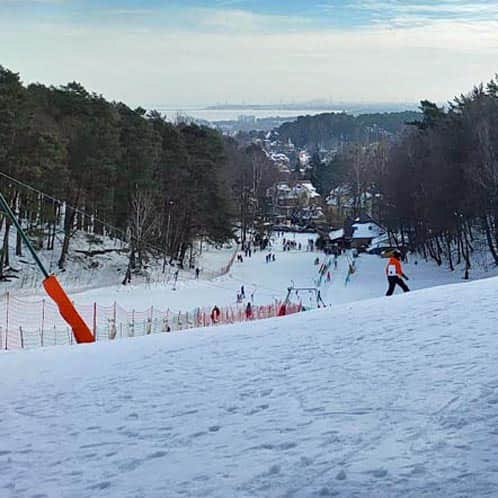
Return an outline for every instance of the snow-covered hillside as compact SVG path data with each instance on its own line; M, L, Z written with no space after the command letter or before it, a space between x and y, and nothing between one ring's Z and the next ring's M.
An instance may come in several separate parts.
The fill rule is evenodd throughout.
M354 260L356 271L346 284L349 265L353 260L349 255L339 256L336 268L331 258L320 253L303 250L282 251L282 237L275 240L271 249L276 261L266 263L268 252L255 251L241 262L235 262L228 274L212 279L212 269L227 263L234 254L233 247L204 252L199 280L189 272L180 273L177 283L172 275L167 281L105 287L70 294L83 317L100 340L164 332L168 325L173 331L193 327L201 323L211 324L209 316L215 304L222 308L224 317L230 317L242 313L248 301L257 306L268 306L284 300L289 286L313 288L319 284L322 301L332 306L385 295L386 290L385 259L376 256L365 254ZM42 295L29 296L13 294L0 296L0 343L9 349L24 347L32 348L50 344L65 344L70 342L71 332L54 305ZM410 277L409 286L413 290L462 281L462 272L452 272L410 255L410 262L405 264L405 271ZM290 296L293 303L301 303L306 309L317 307L317 298L313 292L301 291ZM325 277L319 281L320 265L330 263L330 281ZM309 234L297 234L295 239L305 245ZM245 290L245 299L237 305L237 297L242 286ZM317 257L320 264L314 265ZM4 331L9 330L8 338Z
M498 487L498 382L496 325L498 294L498 278L423 290L389 298L378 298L266 321L71 348L58 347L26 352L7 352L1 356L0 398L0 497L48 497L272 497L354 496L365 497L433 497L494 496Z
M38 256L49 273L56 274L66 289L75 292L108 286L121 285L127 269L129 256L128 245L121 240L104 236L98 236L78 231L71 239L67 261L63 270L57 268L63 239L61 233L56 236L54 250L38 249ZM16 232L12 230L9 237L10 251L10 266L4 271L8 279L0 281L0 292L11 291L18 295L40 295L43 277L27 249L23 247L23 256L15 256ZM203 278L213 278L222 274L237 247L235 243L228 244L222 249L217 249L204 242L202 254L197 246L194 252L194 263L203 266ZM145 267L139 272L133 274L132 281L133 285L146 284L165 284L171 282L177 269L176 263L163 265L163 258L150 258ZM191 280L194 276L193 269L180 270L179 280ZM4 237L1 228L0 237Z
M278 244L275 244L276 261L268 264L264 262L267 252L254 252L251 258L245 258L243 263L235 262L229 274L213 280L202 278L197 281L191 277L180 279L175 286L172 281L165 285L118 286L90 290L73 295L76 303L90 303L95 301L109 305L116 301L123 306L140 309L150 305L177 310L191 309L196 306L223 305L235 303L237 291L244 284L246 295L254 294L254 301L258 304L266 304L285 297L288 287L293 283L298 287L311 287L317 285L319 265L314 265L314 261L318 256L321 263L334 259L317 252L295 251L283 252ZM335 305L384 295L387 287L384 271L386 260L376 256L364 254L355 260L357 271L346 286L345 282L351 257L343 255L338 260L337 270L331 265L331 282L322 279L321 286L322 297L328 304ZM417 289L462 281L461 273L448 271L432 263L426 263L420 258L414 259L404 267L411 279L409 283L413 289ZM308 305L310 296L302 293L303 304Z

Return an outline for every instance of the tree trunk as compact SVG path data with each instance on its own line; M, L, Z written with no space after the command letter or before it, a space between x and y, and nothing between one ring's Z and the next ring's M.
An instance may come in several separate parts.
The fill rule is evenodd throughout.
M436 236L435 239L437 251L438 259L438 265L441 265L442 263L441 253L442 255L443 253L443 251L439 240L439 236Z
M16 238L16 256L22 257L23 256L22 251L22 239L20 233L17 233Z
M75 219L76 213L70 206L66 205L65 211L64 222L64 236L61 253L58 263L58 269L64 269L67 256L69 249L69 245L73 232L73 227Z
M488 247L494 260L496 266L498 266L498 254L494 245L490 227L488 221L487 217L486 215L482 217L482 221L485 231Z
M467 243L467 240L464 241L466 242L462 241L462 251L465 262L465 268L464 279L467 280L469 279L469 272L471 268L471 264L469 246Z
M0 266L2 269L10 265L9 252L9 237L11 224L10 220L6 218L6 222L3 242L2 247L1 262Z
M449 265L450 270L453 271L454 271L454 267L452 254L451 241L449 234L447 234L445 238L446 238L447 254Z
M432 240L430 240L427 245L429 253L430 256L435 260L439 267L440 265L441 267L442 261L440 256L440 252L435 250L433 244Z

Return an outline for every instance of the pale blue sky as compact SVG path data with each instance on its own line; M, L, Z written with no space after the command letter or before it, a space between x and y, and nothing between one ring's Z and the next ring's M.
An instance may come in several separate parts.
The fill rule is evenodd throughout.
M227 102L273 102L318 99L367 102L377 101L412 102L425 98L443 101L481 81L490 79L498 69L498 2L494 0L157 0L0 0L0 63L21 73L25 81L41 81L47 84L60 84L74 79L111 99L123 100L131 105L188 104Z

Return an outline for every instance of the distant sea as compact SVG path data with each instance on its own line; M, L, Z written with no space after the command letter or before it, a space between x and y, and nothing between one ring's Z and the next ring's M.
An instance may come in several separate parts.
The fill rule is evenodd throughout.
M340 103L336 108L330 105L321 107L318 105L309 106L304 105L301 107L297 105L269 106L262 105L248 106L233 106L229 105L211 106L156 106L155 109L166 115L169 120L174 120L178 115L187 116L197 119L211 122L224 121L235 121L242 117L254 117L258 119L267 118L293 118L305 115L315 115L324 113L339 112L346 112L352 114L372 113L383 112L393 112L409 110L416 110L417 106L413 104L401 104L397 103L393 104L385 103L387 104L345 104L342 108Z
M249 108L237 109L211 109L204 107L186 107L182 108L178 107L157 107L156 109L167 116L168 120L173 120L179 115L188 116L197 119L211 122L224 121L233 121L237 120L241 117L254 117L258 119L275 117L292 118L303 115L314 115L323 113L338 112L342 110L320 109L315 108L313 109L270 109Z

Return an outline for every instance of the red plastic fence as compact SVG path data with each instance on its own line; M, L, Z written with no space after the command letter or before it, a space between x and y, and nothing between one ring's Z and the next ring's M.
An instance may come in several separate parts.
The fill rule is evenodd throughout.
M90 327L97 341L110 340L183 330L187 329L214 326L221 324L234 323L269 318L278 316L281 303L277 302L273 305L252 306L252 315L247 317L245 305L237 305L220 308L220 316L215 324L211 319L211 308L198 308L188 312L177 312L151 307L143 311L126 309L116 303L109 306L103 306L96 303L85 305L78 305L78 310L83 318ZM48 298L36 301L19 299L7 293L0 297L0 348L5 350L42 347L52 345L68 345L74 343L72 332L59 314L57 307ZM286 315L302 311L301 304L286 304Z

